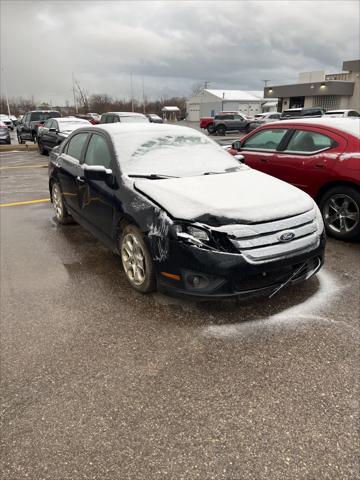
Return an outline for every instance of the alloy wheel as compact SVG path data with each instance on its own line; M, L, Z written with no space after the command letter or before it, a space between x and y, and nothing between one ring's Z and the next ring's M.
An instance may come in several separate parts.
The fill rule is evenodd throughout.
M345 194L335 194L329 197L324 207L324 220L330 230L339 234L344 234L352 231L358 226L360 219L360 213L358 203L352 198Z
M145 282L146 278L146 270L145 255L141 245L139 241L136 236L132 233L127 233L122 241L121 250L122 261L124 268L125 272L130 282L134 285L139 287Z

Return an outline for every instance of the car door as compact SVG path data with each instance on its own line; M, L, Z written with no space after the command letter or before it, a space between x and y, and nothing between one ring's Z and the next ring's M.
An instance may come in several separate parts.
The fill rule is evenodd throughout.
M38 132L39 141L43 144L42 145L49 149L50 148L50 134L49 130L51 127L53 120L52 121L51 119L46 121L44 125Z
M273 127L275 128L262 128L264 129L254 131L254 133L247 136L243 142L241 142L241 149L240 153L245 157L245 163L251 167L266 173L272 174L269 170L270 162L274 159L274 155L284 140L288 132L288 128Z
M310 196L315 196L320 186L330 180L332 167L339 154L343 152L346 146L346 140L341 136L329 131L325 131L320 128L312 127L299 127L294 129L288 139L283 151L277 151L269 162L268 169L268 173L280 179L292 184L308 193Z
M93 180L85 179L83 175L81 185L79 185L79 193L81 213L84 218L103 234L110 238L112 237L113 225L113 207L114 189L104 181L100 180ZM103 166L114 171L114 161L109 142L105 135L98 133L93 133L89 140L83 162L83 167L90 166Z
M55 120L51 120L51 124L47 134L48 136L48 145L49 149L51 149L58 145L60 128L58 122Z
M62 151L57 160L57 174L61 190L67 206L76 213L80 214L79 192L79 188L82 184L81 178L83 175L83 170L79 162L82 160L89 134L88 132L81 132L71 136L67 141Z
M243 117L240 115L234 115L234 123L233 125L234 129L242 131L243 130L245 130L249 122Z
M31 134L30 119L30 113L26 114L23 120L20 132L21 140L31 140L32 138Z

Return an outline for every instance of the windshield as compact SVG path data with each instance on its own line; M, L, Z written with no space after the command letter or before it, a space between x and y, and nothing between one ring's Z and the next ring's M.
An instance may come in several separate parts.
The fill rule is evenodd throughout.
M175 133L166 131L154 133L150 131L129 134L123 134L114 139L121 168L125 174L134 175L148 175L152 174L182 177L206 174L224 173L226 171L236 171L247 167L243 166L220 146L199 133Z
M72 131L78 128L85 126L89 126L90 122L86 121L80 121L76 122L72 121L60 122L59 120L59 131L61 132L65 132Z
M51 112L35 112L31 113L31 117L30 121L45 121L51 118L56 118L60 117L60 113L55 111Z
M127 116L121 116L120 119L121 122L126 123L149 123L149 120L145 117L130 116L126 117Z

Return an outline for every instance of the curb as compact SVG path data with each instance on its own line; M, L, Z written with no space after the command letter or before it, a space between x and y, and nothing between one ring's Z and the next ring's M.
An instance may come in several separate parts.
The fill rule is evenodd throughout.
M38 150L37 144L16 144L18 145L11 144L13 145L0 145L0 154L1 152L20 151L31 151Z

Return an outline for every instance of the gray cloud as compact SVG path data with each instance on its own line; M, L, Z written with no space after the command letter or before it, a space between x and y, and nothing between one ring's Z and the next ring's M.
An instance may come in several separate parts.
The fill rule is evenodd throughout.
M51 99L56 103L71 99L71 75L73 71L84 89L92 93L108 93L123 99L130 96L130 72L133 73L135 95L140 96L142 75L144 77L147 95L152 97L161 95L188 94L193 83L209 79L213 88L241 88L254 90L263 88L262 79L270 79L273 84L296 81L299 71L324 69L329 72L339 71L343 60L359 58L359 3L355 1L221 1L176 1L137 2L84 1L80 2L1 1L1 64L10 96L34 96L38 101Z

